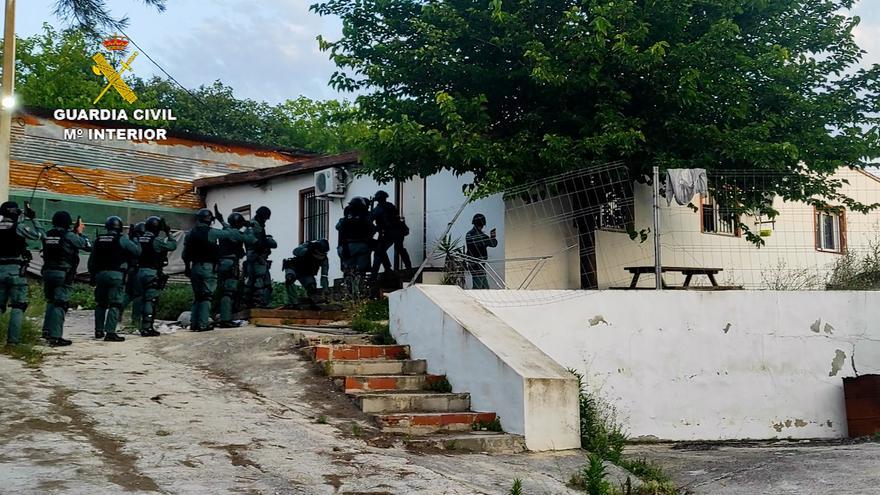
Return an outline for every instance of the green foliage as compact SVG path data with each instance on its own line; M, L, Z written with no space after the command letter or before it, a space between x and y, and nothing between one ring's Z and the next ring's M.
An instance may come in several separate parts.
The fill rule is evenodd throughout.
M829 176L840 167L861 167L880 155L880 66L858 68L863 55L852 34L859 20L848 15L852 0L817 0L809 2L738 1L706 2L600 0L445 2L410 0L322 0L311 7L317 14L342 18L344 34L337 40L318 39L340 70L329 81L337 90L356 91L362 120L374 123L362 143L367 172L380 180L430 174L442 169L474 173L483 194L588 164L625 160L634 178L646 178L655 164L663 169L700 167L719 177L727 170L775 171L761 182L761 192L817 204L837 200L851 210L862 211L870 207L837 193L842 184ZM768 217L774 213L751 184L712 192L734 212L758 209ZM747 231L745 236L758 243L760 238Z
M103 0L55 0L55 12L61 20L71 21L84 30L95 32L106 29L119 29L126 26L128 22L127 17L115 18L111 16ZM166 9L166 0L141 0L141 3L154 7L161 13Z
M275 105L235 97L232 88L219 81L187 91L168 80L156 77L146 80L137 76L137 67L123 77L139 97L135 104L128 104L115 91L108 92L96 106L91 103L106 81L92 73L92 55L102 50L100 36L73 29L59 31L44 23L42 34L18 39L17 54L16 89L23 105L48 109L63 108L114 108L130 110L137 108L172 108L177 120L169 122L144 122L173 130L282 147L300 148L326 153L350 151L367 131L366 123L358 118L357 106L345 101L319 101L301 97Z
M616 419L616 413L613 408L588 391L582 375L574 370L568 370L577 377L580 391L579 398L581 428L581 444L584 449L616 464L621 461L623 450L627 441L627 437L622 426Z
M96 306L96 303L94 295L94 287L88 284L78 282L73 284L73 287L70 296L70 304L71 308L79 308L83 310L94 310Z
M390 333L390 328L388 323L389 313L388 303L387 299L381 299L379 300L362 300L355 302L351 310L352 317L350 325L353 330L371 335L373 343L379 345L392 345L397 343Z
M515 479L511 488L508 495L523 495L522 486L522 482L519 478Z
M447 378L444 376L438 380L430 382L426 388L426 390L434 392L443 393L452 393L452 387L450 383Z
M46 304L40 284L36 282L28 282L28 298L29 304L23 320L21 334L21 343L14 347L5 347L6 343L10 311L6 311L0 318L0 353L25 362L28 366L35 367L42 362L44 355L41 344L42 328L42 321L46 308Z
M367 300L361 303L357 308L355 314L355 318L362 318L373 321L383 321L389 319L389 306L388 299L384 298L374 300Z
M478 431L503 432L503 429L500 421L500 417L496 416L496 417L489 421L479 420L475 421L472 425L472 431Z
M880 242L871 242L867 252L856 252L851 250L838 257L833 266L826 286L827 290L873 290L880 289Z
M636 476L644 482L652 481L658 484L671 484L670 478L662 469L659 465L644 458L638 458L636 459L623 459L617 464Z
M613 495L612 486L610 482L606 480L607 473L602 457L592 452L589 456L588 463L584 467L581 472L574 475L568 484L574 488L583 491L591 495Z
M190 284L184 283L175 283L173 284L168 284L164 290L160 294L156 311L155 318L159 320L163 320L176 321L182 312L187 311L191 311L194 298Z

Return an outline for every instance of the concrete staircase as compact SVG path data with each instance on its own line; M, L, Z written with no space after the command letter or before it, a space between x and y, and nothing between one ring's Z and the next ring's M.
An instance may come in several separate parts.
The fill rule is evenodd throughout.
M319 344L304 348L308 357L322 364L325 375L333 378L346 394L350 396L365 414L371 416L382 431L406 435L405 443L415 447L474 452L509 453L525 451L524 438L498 431L498 422L494 412L472 412L469 393L452 393L445 377L427 374L427 361L410 359L409 347L397 345Z

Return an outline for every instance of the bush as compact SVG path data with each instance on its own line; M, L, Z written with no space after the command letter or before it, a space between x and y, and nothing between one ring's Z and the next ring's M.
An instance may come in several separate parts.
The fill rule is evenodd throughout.
M869 245L867 252L859 253L850 250L838 257L832 269L826 288L830 290L871 290L880 289L880 242L874 242Z
M568 370L578 378L579 390L579 400L581 423L580 433L582 448L616 464L621 461L623 449L627 441L627 437L623 430L622 425L617 422L616 412L612 406L603 402L597 397L589 393L584 382L582 375L573 370Z
M74 309L79 308L86 310L94 310L96 306L96 303L94 295L94 288L88 284L84 283L76 282L73 286L70 296L70 307Z
M155 319L162 320L176 321L182 312L191 310L194 298L192 290L190 285L186 283L175 283L173 284L168 284L164 290L160 294L156 310Z

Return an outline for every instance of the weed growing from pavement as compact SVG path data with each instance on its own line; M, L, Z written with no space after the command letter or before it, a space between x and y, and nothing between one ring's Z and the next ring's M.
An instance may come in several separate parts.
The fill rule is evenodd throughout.
M521 480L517 478L518 479L514 479L513 485L508 493L508 495L523 495L522 486L522 482Z
M328 417L325 415L323 414L319 416L316 421L319 424L327 424L328 422Z
M581 471L572 478L570 485L591 495L678 495L676 488L666 473L656 464L644 458L632 459L624 458L623 451L628 439L623 427L619 422L614 407L589 392L582 374L572 369L568 370L578 379L581 425L581 445L589 454L588 462ZM608 461L625 469L640 479L642 483L634 488L629 478L618 487L614 487L606 480L607 474L603 461Z
M28 287L28 307L25 311L21 332L21 343L16 346L5 347L10 313L9 308L0 318L0 345L2 345L2 353L14 358L25 362L28 366L35 367L41 363L44 357L44 349L41 345L42 329L42 323L46 305L41 286L35 282L29 282Z
M363 300L352 303L351 312L352 316L350 325L352 329L358 332L371 335L373 343L379 345L394 345L396 342L390 333L390 328L388 323L389 315L388 300L383 298L379 300Z

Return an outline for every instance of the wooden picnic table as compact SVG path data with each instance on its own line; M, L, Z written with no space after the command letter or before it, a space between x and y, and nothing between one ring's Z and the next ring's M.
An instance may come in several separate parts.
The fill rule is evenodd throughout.
M704 275L708 277L712 287L720 287L716 280L715 275L724 270L719 268L683 267L679 267L661 266L661 274L666 272L682 273L686 276L682 287L690 287L690 283L694 275ZM655 274L656 269L655 266L636 266L624 268L634 275L633 276L629 289L636 289L641 274ZM668 287L661 275L661 281L663 289Z

